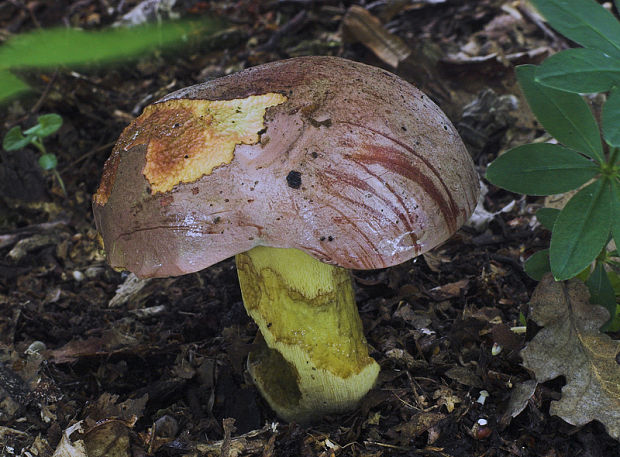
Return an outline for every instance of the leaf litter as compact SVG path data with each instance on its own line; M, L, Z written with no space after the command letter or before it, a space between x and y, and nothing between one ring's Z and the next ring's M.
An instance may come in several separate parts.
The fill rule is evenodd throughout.
M357 297L367 337L382 368L380 381L355 412L305 427L277 422L245 375L244 364L256 330L243 311L232 262L228 261L189 277L141 282L108 269L98 247L89 206L104 161L121 130L148 103L177 88L268 61L303 54L334 54L385 68L418 85L448 113L458 127L480 170L503 150L542 136L515 83L513 65L537 62L567 44L550 30L527 2L505 0L342 3L334 2L165 2L167 16L211 13L230 20L231 26L210 43L203 43L178 56L161 54L111 68L31 72L36 95L2 107L3 131L45 112L58 112L65 120L60 134L48 143L57 154L70 197L64 201L54 183L26 170L29 151L0 163L0 362L19 388L0 392L0 455L147 455L366 456L416 455L433 456L501 456L620 455L620 445L596 422L583 425L586 416L565 422L549 414L564 411L556 405L571 398L562 388L562 378L586 376L575 368L538 382L519 364L518 351L529 340L528 349L547 325L537 333L515 334L536 283L522 273L522 260L548 243L549 233L531 222L542 199L521 198L491 186L484 197L481 223L464 229L434 252L386 271L356 272ZM0 28L10 34L65 23L94 29L118 21L144 2L75 2L65 0L27 10L12 1L0 9ZM355 23L353 42L345 41L344 19L352 10L367 19ZM34 358L27 350L38 341L45 346ZM592 345L602 337L591 327ZM584 397L594 409L599 398ZM478 401L482 390L489 392L483 403Z

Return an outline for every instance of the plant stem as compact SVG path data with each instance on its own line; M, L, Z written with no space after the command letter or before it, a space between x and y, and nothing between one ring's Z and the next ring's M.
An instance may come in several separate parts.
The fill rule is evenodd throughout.
M46 149L42 142L39 138L33 138L29 141L43 154L47 154Z
M57 169L53 168L55 169L52 170L54 175L56 178L65 198L67 197L67 194L64 182L59 173Z
M269 248L260 246L235 257L244 304L248 312L258 325L264 341L258 340L259 349L252 352L248 360L248 369L262 395L281 418L298 422L308 422L329 413L342 412L355 408L359 400L373 387L380 367L369 355L360 317L355 302L350 272L342 268L323 263L296 249Z

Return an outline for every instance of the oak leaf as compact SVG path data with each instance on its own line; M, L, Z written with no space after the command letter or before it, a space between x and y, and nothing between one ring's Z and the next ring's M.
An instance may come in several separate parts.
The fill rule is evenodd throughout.
M555 282L550 275L546 275L537 287L530 302L531 316L536 323L543 327L521 353L525 367L533 371L539 383L562 376L566 377L566 384L562 389L562 399L551 403L550 413L559 416L573 425L583 425L595 419L601 422L612 437L620 441L620 366L617 361L617 356L620 352L620 342L599 331L600 327L609 319L608 313L603 307L590 304L587 288L581 281Z

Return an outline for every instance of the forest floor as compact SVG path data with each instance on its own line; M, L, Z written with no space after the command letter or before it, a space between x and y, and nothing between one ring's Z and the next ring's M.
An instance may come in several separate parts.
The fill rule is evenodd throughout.
M65 198L55 179L36 168L36 149L0 154L0 387L0 456L144 456L338 456L527 457L620 456L620 443L609 436L601 422L576 427L549 413L551 403L560 398L564 377L535 385L518 409L509 401L516 386L528 386L533 374L522 366L519 352L540 329L529 319L529 302L537 283L523 272L523 259L548 245L550 234L537 223L534 214L544 199L512 194L485 183L484 206L489 213L466 226L442 246L405 264L383 270L354 272L357 298L368 342L382 369L378 383L356 411L308 425L280 422L248 380L244 364L257 330L243 308L233 259L182 277L141 281L110 269L98 244L90 203L105 161L121 131L149 103L174 90L266 62L301 55L334 55L385 68L422 89L448 114L463 137L481 178L488 164L502 151L544 136L519 92L513 68L518 64L535 64L570 44L547 27L526 1L490 0L378 1L351 8L352 2L332 0L217 1L180 0L160 3L159 17L200 18L203 14L222 19L227 26L212 36L192 37L184 46L116 64L20 71L34 91L0 106L1 134L16 125L32 126L40 114L59 113L64 125L45 145L58 156L58 169L68 191ZM61 0L53 2L12 0L0 3L0 39L41 28L72 26L95 29L111 26L140 2L136 1ZM528 332L516 333L509 329L523 326L527 320ZM482 389L489 393L484 403L478 401ZM377 27L388 32L377 41ZM494 344L503 350L493 356ZM163 6L175 3L170 13Z

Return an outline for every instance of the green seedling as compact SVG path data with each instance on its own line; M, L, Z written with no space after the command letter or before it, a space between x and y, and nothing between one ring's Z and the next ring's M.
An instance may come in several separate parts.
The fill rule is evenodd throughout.
M43 139L55 133L62 125L63 120L60 115L51 113L39 116L37 120L37 124L22 132L21 126L16 126L10 129L6 134L3 140L3 148L7 151L14 151L22 149L29 145L33 145L39 150L41 154L38 160L38 164L43 170L50 171L54 174L63 193L66 197L66 189L63 181L56 167L58 162L55 154L47 152L43 142Z
M612 318L605 329L620 330L617 297L619 293L617 251L609 252L607 247L612 239L620 247L620 24L614 16L593 0L531 0L554 29L584 47L560 52L545 60L540 66L526 65L517 67L517 79L532 111L545 130L556 139L558 144L544 143L526 144L509 150L488 166L486 177L491 183L514 192L531 195L550 195L577 190L562 211L542 208L537 215L541 223L553 232L549 249L537 252L526 261L525 271L537 280L546 272L551 271L556 280L565 280L577 276L584 279L590 290L592 302L607 307ZM600 127L582 94L606 92ZM616 8L620 7L620 0L615 1Z

